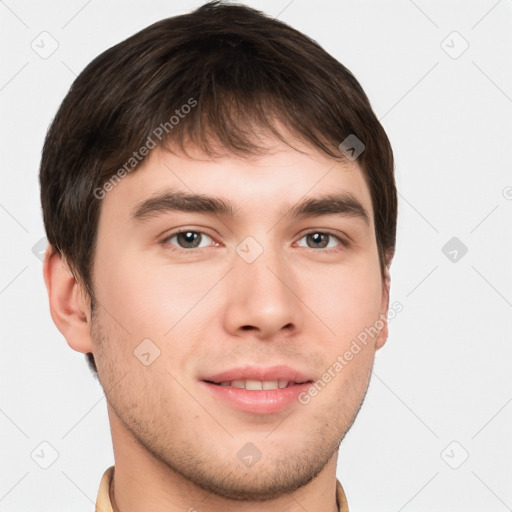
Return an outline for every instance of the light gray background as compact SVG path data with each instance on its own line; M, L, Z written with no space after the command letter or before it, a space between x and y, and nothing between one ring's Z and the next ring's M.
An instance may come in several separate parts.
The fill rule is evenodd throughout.
M511 382L512 280L512 179L511 150L512 120L512 1L328 1L283 0L246 2L312 36L355 74L365 89L394 146L400 202L397 253L392 269L392 301L400 301L404 310L391 322L389 343L377 354L374 374L362 412L342 444L337 473L347 492L351 511L503 511L512 509L512 386ZM1 175L0 204L1 242L0 306L2 335L0 428L1 436L0 511L92 511L101 474L113 461L105 400L82 355L71 351L50 318L39 258L31 250L44 235L37 178L40 152L47 127L75 77L94 56L156 20L190 10L203 2L83 0L44 2L0 1L2 64L0 79L1 131ZM54 38L59 48L44 60L38 53L51 51ZM47 470L39 466L51 463L54 449L59 456ZM453 236L458 245L441 250ZM462 256L460 241L469 251Z

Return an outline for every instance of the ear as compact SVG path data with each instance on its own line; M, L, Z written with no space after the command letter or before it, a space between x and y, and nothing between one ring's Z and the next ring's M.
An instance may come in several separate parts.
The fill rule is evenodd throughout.
M56 326L66 339L69 346L79 352L87 353L92 351L92 340L90 334L90 302L87 294L83 292L83 287L77 282L63 258L50 244L45 253L45 259L43 265L43 275L49 298L50 314Z
M387 321L389 305L390 283L390 278L389 267L387 264L385 271L383 281L382 294L381 305L380 318L384 323L384 325L376 340L376 350L380 349L386 343L388 336L388 321Z

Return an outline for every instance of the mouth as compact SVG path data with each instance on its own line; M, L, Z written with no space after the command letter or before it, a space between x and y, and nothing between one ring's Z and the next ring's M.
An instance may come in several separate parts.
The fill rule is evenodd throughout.
M309 380L301 382L289 381L284 379L263 381L246 379L248 380L238 380L217 382L205 380L209 384L225 387L230 387L239 389L243 389L251 391L273 390L289 388L289 387L303 384L312 383L312 380Z
M308 388L314 381L310 376L297 370L284 366L265 368L250 366L237 368L201 379L202 384L210 395L215 398L216 405L220 403L243 412L255 414L274 414L289 408L298 403L298 396Z

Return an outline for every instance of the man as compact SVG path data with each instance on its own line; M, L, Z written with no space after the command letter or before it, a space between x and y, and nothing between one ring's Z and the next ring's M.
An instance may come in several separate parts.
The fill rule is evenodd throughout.
M204 511L347 511L347 499L335 473L339 445L354 421L368 388L375 352L386 342L390 266L394 250L397 214L392 151L386 135L358 82L348 70L305 35L248 7L213 2L189 14L160 21L101 54L77 77L49 130L42 157L40 177L43 212L49 244L43 268L53 320L73 350L85 353L106 394L116 467L106 469L98 489L97 511Z

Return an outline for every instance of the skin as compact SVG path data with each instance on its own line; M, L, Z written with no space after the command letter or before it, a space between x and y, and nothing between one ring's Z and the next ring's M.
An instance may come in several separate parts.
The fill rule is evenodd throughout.
M242 412L208 395L199 377L249 363L265 366L287 364L320 378L359 334L388 310L389 276L382 278L375 238L371 197L358 161L341 163L303 146L304 155L279 142L265 156L242 159L231 155L212 160L192 150L192 158L155 148L148 159L107 194L102 203L94 265L94 287L97 303L91 319L89 299L57 253L48 248L44 269L52 318L74 351L93 353L106 395L116 464L111 497L116 511L129 512L146 509L156 512L185 510L236 511L335 511L336 464L339 444L353 423L368 388L375 353L387 340L387 324L306 406L297 402L280 413L261 415ZM221 197L239 210L234 218L187 212L167 212L140 223L129 218L134 205L169 186L184 192ZM282 214L302 199L335 192L350 192L369 213L370 223L352 215L328 215L299 219ZM234 250L249 235L263 247L263 253L250 265ZM200 249L186 249L177 237L167 238L178 228L205 233ZM147 367L132 354L147 337L160 349L160 356ZM327 231L350 243L348 247L331 237L326 252L316 245L308 246L307 232ZM236 454L247 442L253 443L263 455L252 467L245 467Z

